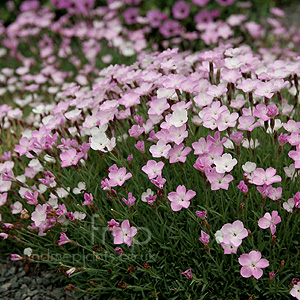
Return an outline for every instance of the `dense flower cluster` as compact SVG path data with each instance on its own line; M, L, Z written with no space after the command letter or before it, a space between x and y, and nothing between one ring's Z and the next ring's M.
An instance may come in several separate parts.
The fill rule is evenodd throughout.
M157 289L166 299L181 289L177 281L187 282L180 274L193 281L185 286L199 296L212 292L205 287L228 277L238 286L244 282L249 293L254 293L253 286L248 286L248 277L255 279L257 297L263 297L264 267L269 271L269 295L286 295L288 288L287 278L299 275L299 230L300 194L298 182L300 165L299 58L294 52L282 53L277 44L270 50L260 47L258 53L245 44L235 47L236 41L228 40L233 34L228 24L239 26L246 20L242 15L229 17L227 22L195 20L201 37L207 44L219 42L220 35L227 40L211 50L181 52L177 48L145 53L147 27L157 28L165 38L187 35L179 21L187 19L193 6L185 1L177 1L172 8L173 21L160 11L148 11L146 18L139 15L138 5L142 1L109 1L109 6L92 9L95 1L55 1L51 3L59 9L66 9L70 12L57 20L48 8L40 8L37 1L22 4L22 12L14 23L3 29L2 45L10 50L3 56L19 58L17 67L5 67L0 70L1 92L7 103L0 105L1 139L2 143L0 169L0 238L19 244L25 255L12 254L12 260L46 261L64 269L69 280L78 278L84 289L97 293L116 293L121 289L154 293ZM103 40L119 49L124 56L139 53L139 59L130 66L112 65L101 70L96 67ZM92 255L95 261L73 260L45 252L47 245L53 253L77 253L81 250ZM25 42L40 35L39 51L33 47L29 50L36 54L35 58L23 55L20 46ZM283 11L272 9L274 17L269 19L274 35L284 35L278 20ZM255 40L264 35L264 29L253 21L244 25ZM146 24L142 32L124 29L117 13L126 5L122 15L127 25ZM290 294L299 299L299 283L294 280L290 286ZM58 36L61 43L56 45L46 32L47 27ZM74 50L74 38L79 39L84 58ZM74 16L79 14L86 16L70 28ZM203 7L210 1L192 0L194 6ZM220 6L231 5L234 1L217 0ZM207 41L216 30L218 34L216 41ZM75 70L64 65L64 59L71 63ZM163 277L172 289L161 284ZM183 290L179 297L188 298ZM109 63L109 56L101 59ZM220 291L213 289L217 298ZM153 255L144 259L144 253Z

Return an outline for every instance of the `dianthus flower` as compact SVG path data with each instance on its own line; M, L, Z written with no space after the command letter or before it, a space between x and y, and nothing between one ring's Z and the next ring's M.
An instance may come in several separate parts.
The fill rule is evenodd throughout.
M261 256L261 252L257 251L252 251L248 254L243 254L239 257L238 261L242 266L240 273L244 278L248 278L252 276L257 279L259 279L263 274L262 268L265 268L269 266L269 261L266 259L262 259Z

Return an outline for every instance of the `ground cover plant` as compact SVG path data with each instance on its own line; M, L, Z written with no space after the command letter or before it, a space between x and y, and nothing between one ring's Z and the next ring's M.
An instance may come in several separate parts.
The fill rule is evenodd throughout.
M297 29L286 29L282 24L283 11L275 8L271 10L274 17L267 19L272 28L257 27L245 35L245 41L253 39L251 45L226 37L216 40L211 50L185 51L175 48L160 51L161 43L154 53L151 39L147 44L145 32L141 35L144 47L138 49L131 46L138 40L129 38L130 29L119 20L115 7L93 9L93 15L75 18L72 11L58 19L48 7L25 9L15 22L1 29L3 66L0 74L2 101L0 108L1 129L0 204L1 245L11 245L11 259L46 263L53 266L66 281L66 288L83 294L89 293L97 299L241 299L300 299L299 230L300 193L299 188L300 153L299 68ZM104 64L116 58L109 51L116 49L118 60L125 56L123 42L129 42L137 61L105 67L97 62L105 45ZM116 24L122 26L117 31L118 45L111 43ZM24 44L32 40L30 48ZM168 46L177 45L169 40Z

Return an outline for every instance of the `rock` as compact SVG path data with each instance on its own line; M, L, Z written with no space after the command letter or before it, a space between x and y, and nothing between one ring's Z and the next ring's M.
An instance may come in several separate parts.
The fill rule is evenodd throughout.
M0 293L2 293L8 291L12 285L13 284L9 282L5 284L0 287Z
M19 288L20 284L19 282L15 281L13 281L12 284L11 289L15 289Z
M33 296L37 294L38 294L38 290L34 289L35 290L29 290L27 293L27 295L32 297Z
M22 293L20 290L16 292L14 296L16 300L21 300Z
M15 268L14 266L10 268L6 274L7 276L12 275L14 275L16 272L16 266Z
M32 279L28 277L24 277L22 280L23 283L27 285L31 283L30 282L32 281Z
M22 287L21 285L20 290L24 290L28 289L28 286L26 284L22 284Z
M61 296L62 297L64 295L64 291L60 288L58 288L54 289L51 293L51 295L57 300L59 300Z
M22 271L17 274L17 276L21 278L25 276L26 272L24 270Z

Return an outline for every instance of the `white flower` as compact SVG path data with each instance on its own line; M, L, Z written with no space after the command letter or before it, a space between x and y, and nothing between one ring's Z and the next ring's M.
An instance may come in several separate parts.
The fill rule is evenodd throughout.
M64 198L68 196L70 191L70 187L68 187L66 191L64 188L59 188L55 191L57 191L57 194L60 198Z
M291 199L288 199L288 201L283 203L283 207L287 212L292 213L293 211L294 206L295 204L293 198L289 198Z
M237 163L237 160L232 158L231 154L226 153L221 156L223 157L216 157L214 160L214 164L216 165L216 169L217 173L221 173L230 172Z
M223 242L223 234L221 230L218 230L214 235L217 243L220 244Z
M86 214L76 211L73 213L74 218L77 220L81 220L85 219L86 215Z
M250 173L254 171L256 168L256 164L248 161L249 162L247 162L243 165L242 166L242 170L243 168L244 172Z
M147 202L146 197L147 199L150 195L153 196L154 194L154 192L149 188L145 191L147 192L142 193L141 198L141 199L143 202Z
M79 182L78 185L78 187L74 188L73 191L74 194L79 194L83 192L85 189L86 191L86 183L84 182Z
M287 177L292 178L293 178L297 177L298 173L297 171L296 173L295 164L292 164L288 167L284 167L284 172L285 172Z
M32 249L30 248L25 248L23 253L25 253L23 254L29 257L32 255Z
M172 114L169 120L169 122L170 124L175 126L176 127L180 127L186 123L188 121L187 112L185 109L176 109Z
M250 146L249 144L249 140L245 138L242 142L242 145L243 147L248 149L249 148L253 149L258 147L260 144L256 138L254 143L253 139L250 140Z
M107 137L105 133L99 133L101 134L93 135L92 134L91 141L91 145L90 145L93 150L99 150L105 152L104 149L110 142L110 141Z

